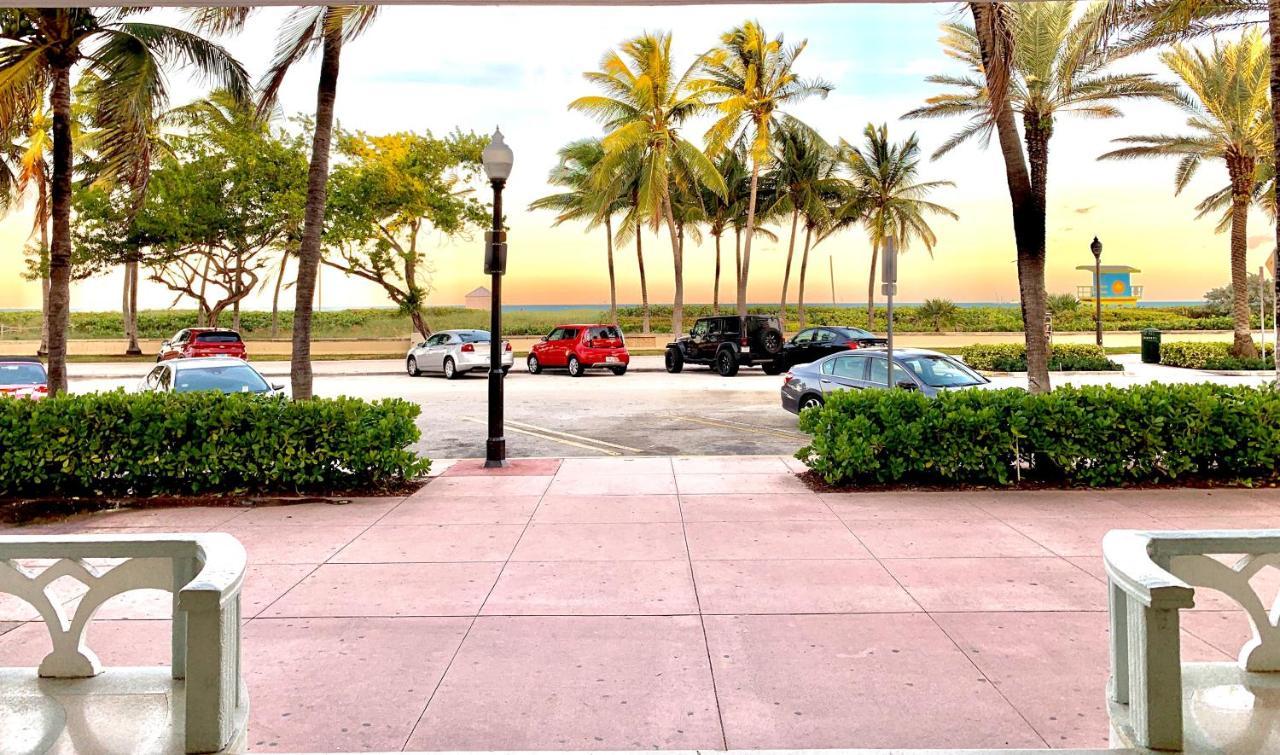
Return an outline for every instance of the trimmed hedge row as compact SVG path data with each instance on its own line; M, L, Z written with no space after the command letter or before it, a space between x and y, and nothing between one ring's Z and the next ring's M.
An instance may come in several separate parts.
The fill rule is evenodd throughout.
M1266 358L1243 359L1230 355L1231 344L1224 342L1169 342L1161 345L1160 364L1169 366L1194 369L1223 370L1261 370L1274 369L1274 348L1272 344L1266 344ZM1260 345L1255 342L1255 349Z
M226 491L332 490L382 486L424 474L431 464L410 449L420 436L415 420L421 408L398 398L371 402L350 398L298 401L208 392L177 394L129 394L117 392L62 396L36 401L0 397L0 494L53 496L98 494L117 495L181 494Z
M975 344L962 348L960 356L969 366L979 370L1009 372L1021 372L1027 370L1025 345L1019 344ZM1051 348L1048 368L1052 371L1118 371L1123 369L1122 365L1110 360L1102 348L1092 344L1058 344Z
M1239 386L1153 384L1124 388L1105 386L1063 387L1046 394L1030 394L1019 389L951 391L932 399L910 391L852 391L835 393L824 405L801 413L800 428L814 437L796 456L829 484L867 483L1008 484L1020 478L1072 485L1107 486L1198 478L1244 483L1275 479L1280 461L1280 390Z

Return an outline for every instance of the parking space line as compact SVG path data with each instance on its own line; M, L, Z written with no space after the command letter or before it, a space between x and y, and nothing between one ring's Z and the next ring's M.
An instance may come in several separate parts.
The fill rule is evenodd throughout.
M645 453L641 450L597 439L580 436L565 432L556 430L552 430L527 423L510 420L506 420L507 424L542 432L570 438L592 444L605 446L639 454Z
M511 421L507 419L505 430L559 443L574 447L593 451L610 456L623 456L622 452L608 448L581 442L565 439L549 433L555 431L537 432L517 426ZM487 421L471 417L462 417L463 420L482 425L487 425ZM594 441L585 438L581 440L603 443L602 441ZM627 450L636 450L623 448Z
M723 429L737 430L745 433L771 436L784 439L805 442L810 440L809 436L798 433L728 420L713 419L699 416L680 415L672 413L670 416L680 419Z

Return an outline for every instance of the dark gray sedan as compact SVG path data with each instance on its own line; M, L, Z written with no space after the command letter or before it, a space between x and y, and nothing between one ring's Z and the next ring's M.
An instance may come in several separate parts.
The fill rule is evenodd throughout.
M884 349L873 348L841 352L810 363L796 366L786 375L781 391L782 407L797 415L802 409L821 405L833 391L842 390L888 387L887 353ZM957 359L942 353L921 349L894 349L893 384L900 388L920 391L928 396L935 396L942 391L966 388L995 388L990 381Z

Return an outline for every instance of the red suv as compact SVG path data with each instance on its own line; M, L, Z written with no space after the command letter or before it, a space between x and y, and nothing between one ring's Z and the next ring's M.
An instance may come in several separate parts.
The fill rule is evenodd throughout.
M527 359L528 372L536 375L546 368L566 368L571 376L580 377L588 367L605 367L618 376L626 373L629 363L629 357L620 329L614 325L559 325L533 347Z
M156 362L179 358L226 356L247 360L247 351L239 334L233 330L214 328L187 328L179 331L170 339L162 343Z

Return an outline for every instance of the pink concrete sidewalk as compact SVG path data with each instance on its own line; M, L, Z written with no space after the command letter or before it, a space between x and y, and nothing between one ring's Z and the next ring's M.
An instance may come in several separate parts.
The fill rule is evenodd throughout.
M412 497L246 510L218 508L124 512L82 517L66 524L8 531L226 531L246 543L251 565L244 600L244 667L251 693L250 748L260 751L667 749L881 747L1105 747L1106 603L1099 553L1101 534L1112 528L1280 527L1280 493L1225 490L813 494L794 475L795 461L774 457L526 460L496 476L461 462ZM107 666L168 663L168 596L137 591L104 605L89 640ZM1247 621L1228 601L1206 593L1184 622L1187 659L1227 661L1247 638ZM48 650L47 633L28 606L0 597L0 666L35 666ZM1280 577L1269 569L1261 575L1274 596Z

